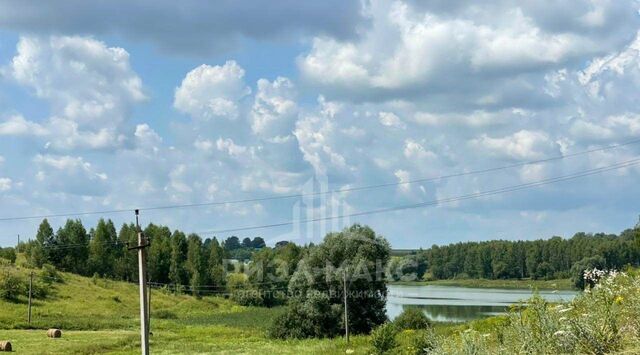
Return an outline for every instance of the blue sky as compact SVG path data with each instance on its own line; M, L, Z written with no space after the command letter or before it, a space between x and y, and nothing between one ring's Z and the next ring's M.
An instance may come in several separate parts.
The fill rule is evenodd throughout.
M0 219L8 217L122 209L267 197L414 180L515 164L588 150L640 138L640 109L637 94L640 81L639 3L635 1L550 1L492 2L398 1L252 2L251 6L236 2L117 1L96 3L74 0L61 4L0 0ZM223 233L218 235L261 236L271 242L287 238L302 243L319 240L325 233L355 222L367 223L401 249L468 240L546 238L554 235L569 236L578 231L616 233L635 224L638 213L637 165L601 174L528 190L410 210L259 230ZM304 198L143 212L142 221L163 224L189 232L205 232L347 214L454 197L599 168L638 157L640 143L551 162L427 182ZM12 245L19 233L24 239L34 235L40 220L0 221L0 245ZM133 212L104 215L119 224L133 221ZM94 225L98 216L83 216L86 226ZM60 226L65 218L51 218L52 225Z

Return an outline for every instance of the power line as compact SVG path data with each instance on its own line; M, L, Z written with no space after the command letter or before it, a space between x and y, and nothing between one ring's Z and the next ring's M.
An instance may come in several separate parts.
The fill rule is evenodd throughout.
M587 170L571 174L537 181L528 183L514 185L496 189L448 198L434 200L420 203L360 212L349 214L293 221L279 223L242 227L227 229L206 231L197 233L202 235L215 234L272 228L292 225L296 223L304 224L322 221L362 216L403 210L412 209L441 204L455 202L482 197L496 195L550 184L579 178L635 165L640 163L640 158L630 160L618 163L609 166Z
M150 211L172 209L198 207L226 205L289 199L316 196L337 193L351 192L397 186L442 180L452 178L492 172L530 165L550 162L592 153L596 152L609 150L640 143L640 139L635 139L626 142L588 150L542 159L523 162L503 166L457 173L433 177L398 182L369 185L315 192L253 198L186 204L179 204L137 208L139 211ZM114 214L125 213L130 213L135 209L131 209L117 209L83 212L73 212L53 214L46 214L25 216L7 217L0 218L0 221L11 221L48 218Z

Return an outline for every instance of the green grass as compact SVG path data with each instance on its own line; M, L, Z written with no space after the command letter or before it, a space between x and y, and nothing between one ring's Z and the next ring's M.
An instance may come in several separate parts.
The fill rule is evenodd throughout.
M452 279L448 280L420 281L412 281L406 282L400 281L396 282L392 282L389 284L404 285L427 285L450 286L478 288L493 288L516 289L560 290L572 290L574 289L569 279L546 280L516 279L499 280L485 279Z
M0 301L0 340L10 340L15 351L22 354L92 354L96 353L133 354L139 353L139 302L137 286L129 283L100 279L96 280L62 272L63 284L53 284L53 294L45 300L36 300L33 304L31 326L27 322L27 297L22 297L16 302ZM168 354L220 353L225 354L262 354L266 353L289 354L309 353L314 354L344 354L347 349L353 349L355 354L370 354L368 336L353 336L349 345L342 339L273 340L266 337L265 333L272 320L282 312L282 308L243 307L221 297L204 297L200 299L191 296L168 294L159 290L152 290L151 331L151 349L153 353ZM45 330L53 327L62 328L63 335L62 339L48 339ZM30 269L16 267L16 272L27 280Z

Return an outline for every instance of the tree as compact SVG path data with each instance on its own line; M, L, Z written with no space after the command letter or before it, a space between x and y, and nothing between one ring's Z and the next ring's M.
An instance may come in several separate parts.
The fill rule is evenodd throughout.
M187 259L188 247L187 240L185 234L176 230L171 237L171 255L169 277L170 282L175 285L184 285L189 282L188 275L185 268L185 264Z
M339 311L343 306L343 286L344 278L348 279L349 329L353 334L368 333L376 326L385 322L387 314L385 310L387 291L384 270L390 258L390 246L385 239L377 235L371 228L356 224L338 233L329 233L321 244L311 249L308 255L301 260L289 283L289 289L292 295L288 308L275 322L274 328L286 323L289 332L277 332L279 337L334 336L337 329L344 329L343 314ZM301 315L299 308L305 310ZM300 333L300 329L308 330Z
M73 248L59 248L57 256L54 261L53 265L64 271L80 274L86 273L87 265L89 254L89 237L85 229L80 220L74 220L68 219L63 228L59 229L55 237L57 245L73 245Z
M54 241L54 232L47 219L44 219L39 226L35 242L30 249L29 261L33 265L39 268L44 264L50 262L49 258L51 247L53 247Z
M89 263L91 271L99 275L109 277L114 276L114 265L115 261L114 256L115 243L117 239L115 228L111 220L106 221L101 218L92 234L92 239L90 243L90 248Z
M208 270L212 282L215 286L224 285L225 281L225 272L223 264L224 262L224 252L217 239L214 237L211 243L210 250Z
M154 282L167 283L171 280L169 280L171 257L171 243L170 245L171 232L169 228L165 226L158 226L150 223L144 230L144 235L148 238L151 245L148 249L148 265L149 279Z
M118 234L118 246L116 256L116 260L114 273L116 278L127 281L133 281L137 279L138 275L138 262L136 250L129 250L129 246L137 246L138 243L136 226L132 224L123 224Z
M266 244L263 238L259 237L255 237L251 243L253 248L258 249L260 249L266 247Z
M234 236L227 238L225 242L224 243L224 249L228 251L230 251L238 249L241 247L238 237Z
M205 266L203 262L202 249L202 240L198 235L192 234L188 237L187 259L186 264L189 274L191 291L194 296L200 296L201 292L201 287L203 284L203 278Z
M250 238L247 237L243 239L242 244L241 243L242 248L251 248L252 246L252 242Z

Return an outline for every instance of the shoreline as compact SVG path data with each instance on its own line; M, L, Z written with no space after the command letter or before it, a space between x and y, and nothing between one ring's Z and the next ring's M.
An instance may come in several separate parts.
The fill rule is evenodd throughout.
M422 281L393 281L386 283L389 285L424 286L430 285L435 286L443 286L460 287L477 288L522 289L553 290L572 291L576 291L569 279L543 280L517 279L498 280L484 279L452 279L448 280Z

